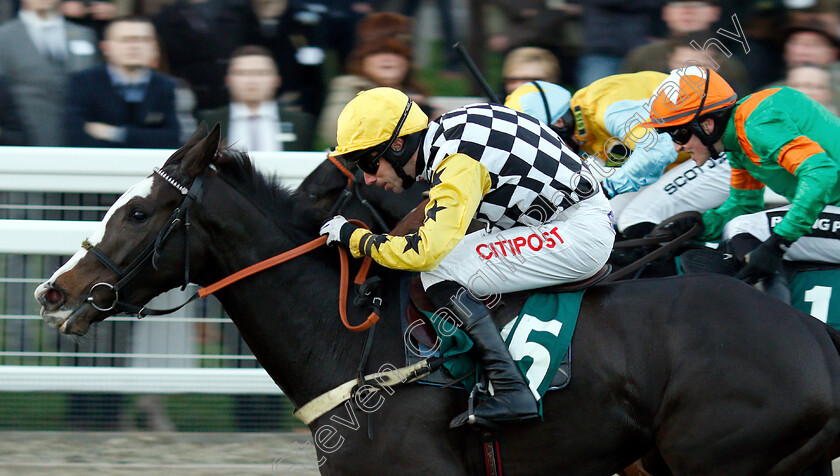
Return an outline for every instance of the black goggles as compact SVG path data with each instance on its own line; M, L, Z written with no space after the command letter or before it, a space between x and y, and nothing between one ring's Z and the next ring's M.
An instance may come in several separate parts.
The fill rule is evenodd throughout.
M379 169L380 160L398 137L403 125L408 117L413 101L409 98L406 106L388 141L384 143L374 147L350 153L344 155L344 159L348 162L355 163L364 172L371 175L375 175Z
M691 138L693 134L692 125L691 123L667 128L658 129L658 132L663 133L667 133L675 144L680 145L685 145Z
M375 148L365 150L363 154L355 162L360 169L367 174L374 175L377 173L382 155L384 154Z

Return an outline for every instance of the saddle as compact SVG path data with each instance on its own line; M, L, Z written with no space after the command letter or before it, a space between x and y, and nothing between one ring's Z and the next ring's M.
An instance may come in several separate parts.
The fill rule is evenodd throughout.
M535 293L557 293L581 291L597 284L609 275L612 266L607 264L591 277L581 281L561 284L547 287L504 294L495 306L490 307L491 316L499 329L518 316L528 298ZM438 310L427 297L419 277L413 277L409 282L409 302L403 314L406 328L411 329L411 336L419 343L428 348L433 347L437 337L432 324L425 313L433 313Z

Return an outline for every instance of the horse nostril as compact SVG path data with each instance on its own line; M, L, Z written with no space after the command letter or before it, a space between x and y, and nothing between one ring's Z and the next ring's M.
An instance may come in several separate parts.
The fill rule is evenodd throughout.
M45 292L44 297L48 304L55 305L62 301L64 297L62 292L55 288L51 288Z

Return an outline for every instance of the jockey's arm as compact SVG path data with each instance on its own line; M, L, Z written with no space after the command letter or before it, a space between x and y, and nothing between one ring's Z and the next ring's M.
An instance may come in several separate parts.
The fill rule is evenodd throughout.
M714 240L719 239L725 225L734 218L741 215L759 212L764 209L764 203L765 185L754 178L745 169L737 168L733 163L731 180L730 195L722 205L702 213L703 231L697 239L704 240Z
M606 129L615 138L606 144L621 142L632 151L625 163L604 180L602 184L610 198L622 193L633 192L658 180L667 166L676 160L677 154L668 135L664 133L658 134L652 129L641 127L637 124L646 119L647 112L643 106L646 101L635 101L625 100L611 104L605 111L604 122ZM604 151L605 155L610 151Z
M774 232L785 239L793 241L810 232L811 228L819 214L824 209L836 186L840 172L837 162L827 155L823 148L806 134L789 115L790 111L781 110L777 107L759 108L747 118L743 131L739 131L738 138L742 145L751 148L754 155L760 158L760 166L756 174L760 181L765 174L769 183L769 177L777 175L782 179L796 178L795 192L788 192L786 198L791 201L791 206L780 223L774 228Z
M417 232L402 236L393 236L385 234L374 234L369 231L361 229L354 231L350 238L349 247L354 257L370 256L378 263L389 268L421 271L433 269L462 239L484 196L491 187L490 175L486 168L477 161L463 154L454 154L441 161L434 172L428 203L425 210L426 217L424 223Z
M779 164L798 179L795 193L792 199L790 208L780 223L774 228L774 232L784 238L793 241L809 233L820 212L825 208L840 175L840 168L817 143L804 136L800 136L785 145L777 156Z

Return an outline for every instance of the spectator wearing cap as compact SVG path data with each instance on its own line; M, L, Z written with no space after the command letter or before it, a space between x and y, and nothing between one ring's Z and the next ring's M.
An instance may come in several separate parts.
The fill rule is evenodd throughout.
M177 148L179 144L179 127L175 105L175 81L168 77L151 69L159 56L154 26L149 20L139 17L116 20L107 26L100 46L106 58L106 64L77 73L71 79L66 120L67 145L78 147Z
M832 89L832 99L830 104L834 110L840 110L840 85L837 80L840 75L840 41L837 34L837 27L821 18L817 17L801 17L796 21L790 24L785 30L786 35L783 50L783 58L787 70L798 66L809 65L826 68L830 74ZM785 84L783 79L761 87L762 90L781 86Z
M281 75L269 49L259 46L248 45L238 48L232 55L225 81L231 100L230 104L222 108L199 112L199 118L210 124L219 123L227 145L242 151L258 151L309 150L311 146L314 121L309 114L285 106L277 102L277 93L282 81Z
M390 87L401 91L408 95L422 108L429 110L425 97L424 88L413 79L413 49L403 41L396 38L386 38L379 40L362 43L351 52L347 68L348 74L336 77L330 83L325 103L317 126L319 143L329 146L335 145L337 130L337 119L346 104L361 91L378 87Z
M662 8L661 16L668 30L668 38L655 40L631 50L624 59L621 68L622 72L656 71L666 73L686 65L686 61L692 61L696 64L712 68L728 80L735 90L741 94L749 93L750 85L745 66L734 56L732 51L725 52L718 44L728 48L724 43L707 43L709 39L726 40L712 31L713 25L720 19L721 13L717 0L668 0Z
M30 145L45 146L62 146L62 120L65 113L67 81L69 74L94 66L99 60L96 44L96 36L93 30L65 21L59 10L59 0L23 0L18 18L9 21L0 26L0 72L7 80Z
M813 18L802 20L791 25L787 30L787 36L784 45L784 63L789 67L805 64L811 64L829 67L837 69L838 55L840 48L836 27L821 19Z

